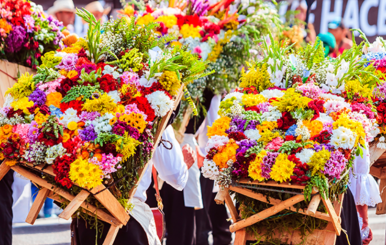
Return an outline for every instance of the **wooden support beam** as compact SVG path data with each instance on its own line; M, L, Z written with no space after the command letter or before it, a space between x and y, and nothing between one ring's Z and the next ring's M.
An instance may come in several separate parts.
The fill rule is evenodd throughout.
M233 232L244 228L256 223L269 217L285 209L294 205L295 204L304 200L304 195L296 195L280 203L258 213L249 217L249 218L239 221L235 223L230 226L230 231Z
M239 215L235 206L231 197L228 191L228 193L225 197L225 201L226 205L228 208L231 215L232 219L234 223L238 221L240 219L239 216Z
M31 224L32 226L35 222L41 209L43 206L46 199L50 192L50 190L46 188L42 188L38 193L36 198L32 205L30 210L25 221L25 222Z
M79 194L75 196L75 197L68 205L64 210L59 216L61 218L66 219L64 220L69 220L72 216L74 214L87 198L90 194L88 191L84 190L82 190Z
M245 245L247 241L247 234L246 229L242 229L237 231L236 230L235 237L234 245Z
M112 225L111 226L103 243L103 245L113 245L114 242L118 232L120 228L120 227Z
M6 161L8 160L5 160L1 163L0 168L0 182L6 174L11 170L11 167L6 164Z
M248 179L242 179L237 182L239 184L251 184L263 186L268 186L280 188L284 188L301 189L301 190L305 189L305 186L300 185L296 185L289 183L285 182L283 183L279 183L275 181L271 180L272 181L262 182L256 181L252 181Z
M313 196L309 204L307 211L314 214L316 213L320 203L321 199L321 195L318 194L318 195Z
M112 194L103 184L100 185L92 189L91 192L94 196L111 214L118 220L123 224L126 225L130 218L129 214L127 213L125 209Z
M385 214L386 212L386 187L386 178L382 178L381 180L380 178L380 186L379 184L380 193L382 201L382 203L377 204L376 209L376 214L378 215Z
M220 185L219 190L216 195L214 201L215 199L216 204L224 204L225 198L228 194L229 196L229 189L221 186Z
M334 207L329 199L322 199L323 202L332 220L333 221L331 221L334 227L334 229L336 233L336 235L340 235L341 231L341 225L339 219L335 210Z

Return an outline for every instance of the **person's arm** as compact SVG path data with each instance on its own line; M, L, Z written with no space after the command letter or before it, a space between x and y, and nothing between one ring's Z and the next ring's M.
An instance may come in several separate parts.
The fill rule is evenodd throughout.
M162 145L158 146L154 154L153 159L154 165L158 173L160 178L165 181L174 188L178 190L182 190L185 186L187 182L188 178L188 167L184 160L184 155L182 150L179 144L174 135L173 128L169 125L162 134L162 138L165 142L164 141L165 146ZM187 151L185 153L187 160L190 165L191 160ZM170 150L164 147L168 147L173 146ZM171 144L167 143L170 142Z

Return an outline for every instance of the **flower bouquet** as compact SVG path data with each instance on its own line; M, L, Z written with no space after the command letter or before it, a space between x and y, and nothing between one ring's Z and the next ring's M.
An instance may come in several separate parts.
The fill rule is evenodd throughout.
M253 240L270 241L277 239L287 239L288 243L297 243L307 238L306 233L314 237L316 230L331 229L330 235L339 234L341 230L338 218L340 210L338 201L334 209L331 202L338 199L341 194L345 192L353 159L379 134L371 99L372 91L365 82L379 79L374 70L359 69L366 61L360 60L362 44L347 51L338 59L324 58L322 45L318 42L299 49L299 53L288 53L291 47L283 48L277 42L271 41L272 45L262 44L265 59L251 63L247 72L243 71L238 89L224 98L220 105L220 117L208 130L209 140L205 149L207 154L202 171L204 176L215 180L222 188L218 196L218 201L226 201L231 210L235 210L229 199L228 189L236 193L236 199L240 204L240 215L242 220L238 221L238 213L233 211L234 223L230 228L231 231L241 231L244 227L252 234ZM326 244L321 236L309 244ZM291 241L293 231L300 232L301 236ZM236 234L237 239L245 239L245 231L242 238ZM329 221L331 228L325 227ZM327 239L328 232L322 236Z
M60 217L68 219L80 207L81 216L91 221L96 228L95 217L111 224L113 230L127 223L129 217L127 213L132 208L131 199L145 167L157 145L173 111L178 105L183 93L183 87L191 81L203 76L206 66L196 55L179 47L171 48L165 45L170 41L167 36L160 38L155 33L158 24L152 23L142 26L135 24L134 19L124 18L114 21L110 21L103 26L86 10L77 12L90 25L86 39L76 38L66 47L55 52L48 52L42 58L42 63L37 69L37 75L23 74L15 85L7 91L6 102L0 113L0 157L5 160L1 166L3 174L10 167L42 187L42 197L49 195L54 199L60 201L65 209ZM82 203L87 199L88 204Z

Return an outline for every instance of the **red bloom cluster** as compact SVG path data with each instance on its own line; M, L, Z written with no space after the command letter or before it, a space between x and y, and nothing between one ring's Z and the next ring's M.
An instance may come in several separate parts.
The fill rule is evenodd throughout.
M379 124L386 123L386 103L382 102L377 106L377 121Z
M51 147L58 144L62 142L62 137L59 133L58 137L59 135L58 139L53 132L43 132L45 133L40 133L38 137L38 141L39 141L50 147Z
M52 166L53 166L53 171L55 175L55 181L59 183L63 186L67 188L71 188L73 184L69 178L70 164L75 161L75 159L74 155L69 156L67 155L63 155L63 156L56 158Z
M60 105L60 109L64 114L67 109L72 108L76 110L77 111L77 115L80 115L82 111L82 109L84 102L80 100L74 100L67 103L63 103L63 101Z
M111 91L117 90L118 88L118 83L116 79L111 75L110 74L106 74L102 76L103 77L97 79L98 83L100 84L100 88L107 93Z
M311 140L315 141L321 144L328 144L326 143L330 142L331 134L326 130L323 131L319 133L321 134L316 135L312 137L311 136Z
M240 132L230 132L228 136L229 139L234 139L236 141L240 141L244 139L248 139L247 138L244 133Z
M157 91L161 91L165 92L166 95L171 99L172 99L172 97L168 91L164 89L164 87L159 83L153 83L152 86L149 87L139 86L139 90L140 90L142 95L145 96Z
M24 25L24 21L23 16L32 14L31 7L30 3L28 1L18 0L8 0L1 4L0 5L4 5L1 7L12 12L12 16L10 18L13 25Z
M143 111L147 116L147 121L153 121L155 117L155 113L151 106L146 97L136 97L129 103L134 104L136 104L138 109L141 111Z
M310 177L306 175L307 171L309 170L309 166L305 163L302 163L299 158L298 158L294 155L289 155L287 159L295 163L296 165L294 169L293 175L291 177L291 183L299 185L303 185L303 186L307 185L307 181L311 180L310 179Z
M12 137L8 138L7 142L1 144L1 148L3 148L3 151L2 151L5 158L10 159L16 159L21 156L24 155L24 149L25 142L16 134L12 134Z
M324 101L320 100L316 100L318 99L314 100L313 100L308 103L308 107L313 110L315 111L314 117L311 119L313 120L317 119L320 115L319 113L324 113L324 109L323 104L324 106Z
M200 31L200 35L203 37L201 41L202 42L203 42L207 41L209 37L214 38L216 34L217 35L220 34L221 27L219 25L212 23L206 23L204 26L204 30L202 30Z
M180 29L182 25L187 24L193 25L195 27L204 25L203 24L203 20L199 18L200 17L196 14L192 15L186 15L188 16L180 15L176 15L177 19L177 25L178 25Z
M284 111L286 112L282 112L282 118L281 118L277 120L278 128L285 130L288 130L292 125L296 124L296 121L292 116L290 112Z

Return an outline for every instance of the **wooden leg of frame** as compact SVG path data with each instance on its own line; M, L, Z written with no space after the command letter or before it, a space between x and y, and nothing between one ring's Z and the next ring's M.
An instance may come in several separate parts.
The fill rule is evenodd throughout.
M247 236L246 229L242 229L237 231L236 230L235 237L234 245L246 245L247 240Z
M59 216L59 217L67 220L71 218L71 217L82 204L87 198L90 194L88 191L84 190L82 190L79 194L75 196L75 197L68 205L64 210Z
M225 188L221 186L220 185L220 189L217 193L215 197L215 200L216 204L224 204L225 198L227 196L229 196L229 189L227 188Z
M228 194L225 197L225 202L228 208L231 215L232 219L234 223L238 221L239 220L239 216L236 208L231 197L228 192Z
M336 235L340 235L341 231L341 225L338 217L333 205L332 204L330 200L331 199L322 199L323 202L328 212L328 213L332 219L332 224L333 224Z
M319 194L314 196L313 196L309 204L307 211L311 213L315 214L319 205L321 200L321 196Z
M249 217L249 218L239 221L235 223L230 226L230 231L233 232L244 228L256 223L269 217L295 204L304 200L304 196L302 193L301 195L297 195L290 198L282 202L277 205L273 206L258 213Z
M377 205L376 210L376 214L378 215L385 214L386 212L386 193L385 189L386 185L386 178L384 178L380 180L380 184L379 187L381 195L382 201L382 203L378 204Z
M111 225L111 226L105 239L103 245L113 245L114 242L118 232L120 228L121 227L117 226Z
M32 205L32 206L29 213L28 214L26 219L25 222L30 224L33 225L36 220L41 209L46 199L49 194L50 190L45 188L42 188L38 193L36 198Z
M4 176L9 172L10 169L11 171L11 167L6 164L6 159L0 166L0 182Z

